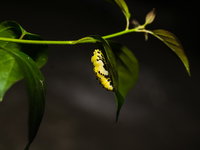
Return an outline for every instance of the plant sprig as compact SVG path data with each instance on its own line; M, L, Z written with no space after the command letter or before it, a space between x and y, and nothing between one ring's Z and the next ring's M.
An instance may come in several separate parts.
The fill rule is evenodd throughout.
M37 44L54 45L73 45L83 43L94 43L98 40L87 38L87 37L76 40L62 41L54 41L38 40L30 40L21 38L19 39L8 38L4 37L0 37L0 41L9 42L19 43L26 44ZM115 33L103 36L101 36L102 38L106 40L107 39L113 38L119 36L129 33L134 32L139 32L139 30L144 26L139 26L137 27L132 29L128 29ZM146 32L145 30L144 32Z
M145 33L145 39L148 40L148 34L151 34L160 40L170 48L180 59L184 65L189 75L190 75L189 63L182 46L180 42L176 36L168 31L160 29L158 30L147 30L145 27L153 22L155 18L155 9L154 9L146 15L145 22L142 26L138 24L135 28L129 28L131 14L124 0L106 0L116 5L120 8L126 19L126 25L125 30L115 33L103 36L95 35L83 37L77 40L61 41L48 41L37 35L30 33L25 30L17 23L13 21L5 21L0 24L0 99L1 102L7 90L16 82L24 78L26 82L27 91L30 103L29 110L29 141L25 149L28 150L37 133L43 116L45 104L45 99L46 87L44 78L39 69L47 63L49 51L48 45L52 44L57 45L61 44L64 45L71 45L87 43L95 43L99 45L105 53L105 57L109 66L108 71L114 84L113 83L117 107L116 120L117 122L120 111L127 93L136 83L138 76L138 61L131 51L126 47L109 39L126 34L134 32L141 32Z

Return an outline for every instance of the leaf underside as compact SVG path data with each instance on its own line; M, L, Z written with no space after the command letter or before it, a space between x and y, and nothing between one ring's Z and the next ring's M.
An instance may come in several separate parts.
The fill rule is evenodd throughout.
M130 50L126 47L118 43L111 41L109 41L109 43L112 49L116 59L117 63L118 81L118 91L115 92L115 96L117 100L117 107L116 122L117 122L121 108L124 102L124 99L129 91L135 84L138 78L139 72L138 66L138 62L136 58Z
M138 64L137 60L130 50L126 47L118 43L112 41L108 41L104 39L99 36L89 36L95 39L100 43L99 45L100 49L105 51L105 57L108 68L109 73L111 77L113 83L116 101L117 109L116 118L116 122L117 122L121 108L124 102L124 99L129 90L133 87L137 80L138 76Z
M168 31L161 29L157 29L159 30L153 30L149 32L149 33L153 35L159 39L167 45L171 50L175 52L175 53L181 60L185 67L187 71L189 76L191 75L190 72L189 66L189 62L187 57L182 46L182 45L176 36Z
M135 84L138 78L139 72L139 67L138 62L135 56L134 55L128 48L121 44L113 41L108 41L112 49L116 59L117 64L118 76L118 89L124 98L126 96L128 92Z

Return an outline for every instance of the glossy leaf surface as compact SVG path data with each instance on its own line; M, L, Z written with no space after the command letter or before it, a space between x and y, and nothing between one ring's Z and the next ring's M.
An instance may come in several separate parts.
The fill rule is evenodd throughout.
M4 51L0 49L0 100L1 102L6 92L12 85L18 81L23 78L23 76L19 68L18 64L14 58ZM3 48L7 48L10 50L15 51L19 51L23 52L27 54L34 60L36 64L39 68L46 64L46 63L48 59L48 46L46 45L39 45L21 44L17 43L7 42L0 41L0 46ZM5 21L0 24L0 37L12 38L17 39L23 38L24 39L32 39L43 40L40 36L29 33L24 30L18 23L11 21Z
M18 64L19 68L25 79L25 80L27 91L29 98L29 106L30 104L29 111L29 142L26 149L28 149L28 148L34 139L36 135L38 130L43 116L45 104L45 98L46 88L44 79L42 74L38 68L33 60L27 55L21 52L17 51L13 51L7 48L4 48L0 47L0 50L3 51L8 54L15 59Z

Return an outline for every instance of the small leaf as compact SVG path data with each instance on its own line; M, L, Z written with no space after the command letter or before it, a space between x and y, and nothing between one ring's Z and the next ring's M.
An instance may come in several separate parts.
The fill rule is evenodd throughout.
M139 25L140 27L140 24L137 20L133 19L132 18L131 22L134 28L138 27Z
M160 29L156 30L150 31L147 32L153 35L165 43L170 49L174 51L181 60L185 67L190 77L190 75L189 62L186 55L185 56L184 50L180 42L176 36L168 31Z
M130 12L129 11L128 7L124 0L108 0L106 1L110 2L115 5L120 7L121 10L125 16L126 17L127 25L126 29L128 29L129 25L129 20L131 16Z
M0 100L1 102L7 90L15 83L23 78L23 76L18 65L18 64L15 59L6 52L2 50L0 50ZM22 44L10 42L6 42L0 41L0 46L3 48L7 48L13 51L19 51L23 52L27 54L35 61L38 68L40 68L45 65L48 59L49 50L47 45L40 45ZM29 33L24 30L18 23L11 21L7 21L0 23L0 37L12 38L17 39L26 39L43 40L40 36Z
M149 12L146 16L145 21L145 25L150 24L154 21L155 17L155 9L153 9L153 10Z
M29 141L27 146L25 149L27 150L34 139L37 133L43 116L45 104L45 100L46 88L44 78L42 74L38 68L33 60L27 55L21 52L17 51L13 51L7 48L0 47L0 50L3 50L14 58L18 64L19 68L25 79L26 86L29 98L29 106L30 104L29 111Z

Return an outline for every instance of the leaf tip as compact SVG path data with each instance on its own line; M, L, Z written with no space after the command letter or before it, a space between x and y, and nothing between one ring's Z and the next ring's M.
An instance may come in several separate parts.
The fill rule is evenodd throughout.
M30 144L31 143L28 143L24 150L29 150Z
M190 68L188 67L186 67L187 72L189 76L190 78L191 76Z
M118 121L119 115L120 110L117 110L115 123L119 122Z
M4 94L3 95L0 91L0 104L3 100Z
M115 122L117 123L119 116L120 111L122 106L124 102L124 98L118 90L115 92L115 95L117 104L117 108L116 117L116 121Z

